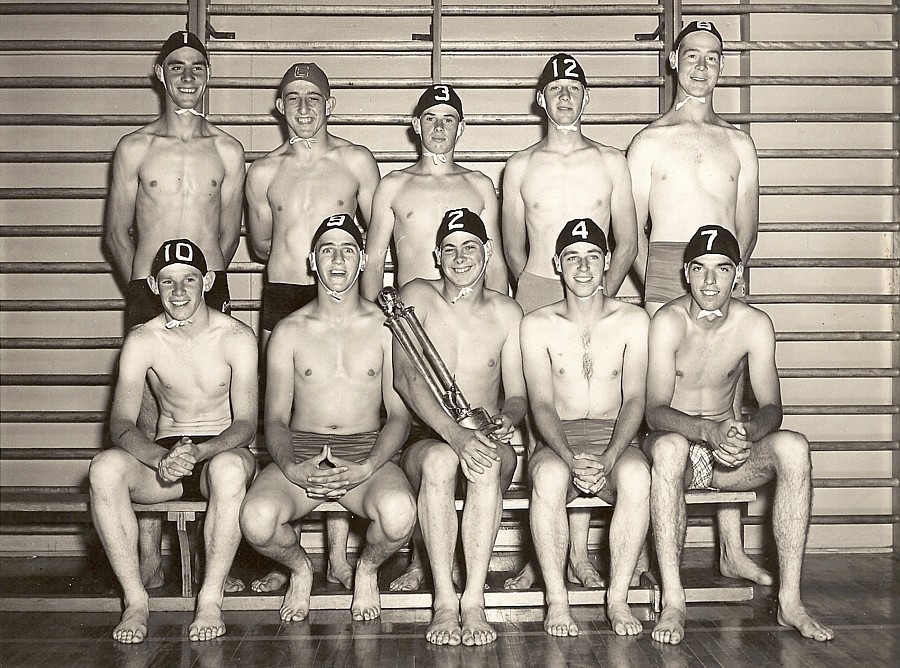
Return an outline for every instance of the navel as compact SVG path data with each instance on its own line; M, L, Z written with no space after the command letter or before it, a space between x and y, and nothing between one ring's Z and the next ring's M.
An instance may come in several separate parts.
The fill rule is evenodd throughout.
M211 182L211 183L213 187L217 187L218 185L218 183L214 178Z
M344 201L339 199L337 203L339 207L343 207L344 203Z
M676 370L675 374L677 377L681 377L685 374L682 371L678 370Z

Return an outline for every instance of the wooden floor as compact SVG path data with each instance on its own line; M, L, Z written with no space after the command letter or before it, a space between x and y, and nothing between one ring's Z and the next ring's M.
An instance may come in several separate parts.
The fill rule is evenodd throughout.
M809 608L836 631L836 640L821 645L775 623L775 590L757 586L753 602L690 605L686 639L679 647L663 646L651 640L652 614L646 606L636 612L645 622L645 632L637 638L619 638L611 632L599 606L574 608L583 632L578 638L553 639L541 629L542 610L526 608L488 610L499 634L497 642L484 648L432 647L423 639L430 612L426 610L385 610L379 622L352 622L347 611L314 611L308 621L283 625L274 611L227 611L228 635L209 643L191 643L184 638L192 615L187 612L156 612L151 615L148 640L139 645L122 646L111 639L110 632L119 619L116 613L55 612L51 613L0 612L0 667L124 666L128 668L194 666L214 668L234 666L403 667L479 668L483 667L573 668L581 666L823 666L900 666L900 561L889 555L810 555L805 562L803 593ZM29 589L34 596L35 570L48 571L48 567L2 559L0 563L0 587L4 596ZM710 554L692 550L687 557L692 566L709 564Z

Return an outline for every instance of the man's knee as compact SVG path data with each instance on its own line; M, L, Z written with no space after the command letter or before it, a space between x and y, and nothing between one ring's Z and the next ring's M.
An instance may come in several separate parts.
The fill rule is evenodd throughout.
M533 457L529 472L531 479L533 492L537 497L546 494L558 494L567 490L571 480L571 471L564 461L559 457L540 449Z
M803 434L791 431L778 431L770 436L772 450L776 464L780 471L809 475L811 471L811 463L809 443Z
M411 537L416 521L417 513L416 502L412 494L405 490L392 490L391 492L383 495L376 503L374 520L378 522L387 538L392 542L406 541Z
M679 434L669 432L665 433L650 434L645 445L645 450L652 464L652 474L654 478L658 476L673 477L679 477L683 476L688 459L690 445L686 438Z
M621 457L615 466L612 475L616 492L617 502L627 501L643 503L649 499L651 480L651 473L649 464L641 455L631 457Z
M422 478L431 482L444 482L455 481L459 467L459 458L449 445L439 442L433 442L424 448L420 454Z
M270 497L262 496L255 496L251 494L246 497L240 511L240 525L242 533L248 542L253 545L265 545L272 541L278 527L282 522L280 508Z
M210 459L207 464L207 471L210 496L217 495L242 495L245 491L250 473L248 461L243 454L235 450L230 450L219 453Z
M111 448L101 452L92 459L89 469L89 482L92 490L107 489L127 486L127 477L125 473L136 464L142 465L134 457L124 450L119 448Z

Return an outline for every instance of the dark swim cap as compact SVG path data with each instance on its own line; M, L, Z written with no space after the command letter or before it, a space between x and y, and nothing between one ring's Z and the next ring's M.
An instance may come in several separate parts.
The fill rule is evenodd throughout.
M727 229L718 225L704 225L697 230L686 246L684 254L684 265L688 264L698 257L710 254L724 255L736 266L742 262L738 243L734 235Z
M204 276L208 271L205 257L201 249L189 239L183 238L164 242L160 247L155 256L151 268L151 274L155 279L162 269L173 264L184 264L196 268Z
M163 44L155 64L162 66L169 55L176 50L185 47L189 47L201 53L209 65L209 58L206 48L201 40L194 33L187 31L178 31L171 34Z
M558 236L555 248L557 258L571 244L585 242L594 245L600 249L604 255L608 253L608 245L605 233L591 218L577 218L567 222Z
M690 34L697 32L706 32L711 34L717 38L722 48L723 40L721 35L713 23L709 21L693 21L683 28L674 41L673 50L677 52L682 41Z
M548 60L538 80L538 90L542 91L550 82L561 79L565 79L578 81L587 89L587 84L586 77L583 69L576 59L571 55L564 53L559 53Z
M321 68L314 63L296 63L289 68L283 76L278 88L278 96L282 95L285 87L290 83L294 81L301 80L308 81L317 87L326 98L330 97L330 85L327 76Z
M427 110L432 107L442 104L449 105L457 111L460 121L463 120L463 108L461 99L452 86L445 84L434 84L426 89L420 97L414 111L414 115L417 119Z
M364 246L362 234L351 216L346 213L339 213L331 216L325 219L316 230L312 238L311 250L314 252L318 241L323 234L332 229L340 229L352 236L361 252Z
M436 236L436 247L439 248L446 237L453 233L462 231L471 234L479 239L482 243L486 243L488 239L485 227L482 219L478 215L466 208L459 208L446 211L439 226Z

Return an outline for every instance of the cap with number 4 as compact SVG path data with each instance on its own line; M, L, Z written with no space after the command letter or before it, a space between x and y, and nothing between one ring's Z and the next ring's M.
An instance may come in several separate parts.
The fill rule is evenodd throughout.
M479 215L466 208L459 208L446 211L439 226L436 236L436 247L439 248L446 237L453 233L462 231L471 234L479 239L482 243L486 243L488 239L485 227L483 222Z
M575 243L584 242L594 245L602 251L604 255L608 252L608 245L605 233L594 221L588 218L578 218L567 222L558 236L555 247L558 258L565 248Z
M734 235L727 229L718 225L704 225L699 228L687 244L684 255L684 265L688 264L698 257L711 254L722 255L728 258L736 266L742 261L738 243Z
M332 229L339 229L344 231L352 237L361 251L363 248L363 238L361 232L355 223L352 216L346 213L341 213L330 216L323 221L314 233L311 246L314 252L318 241L323 234Z

